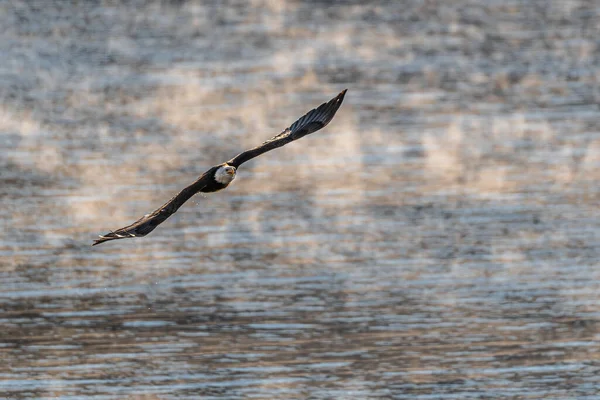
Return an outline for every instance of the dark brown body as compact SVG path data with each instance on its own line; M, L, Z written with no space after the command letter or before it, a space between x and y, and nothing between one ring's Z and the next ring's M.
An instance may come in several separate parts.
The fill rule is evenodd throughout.
M225 188L230 184L225 184L217 182L214 178L216 172L219 168L226 164L221 164L216 166L215 166L208 170L203 176L207 175L210 176L209 180L207 181L205 186L199 192L209 193L218 191Z

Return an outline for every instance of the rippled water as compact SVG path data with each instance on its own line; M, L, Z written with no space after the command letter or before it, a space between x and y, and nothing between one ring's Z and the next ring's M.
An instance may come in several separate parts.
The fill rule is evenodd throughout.
M0 3L0 323L0 392L4 398L182 399L188 398L341 399L598 398L600 366L599 202L600 132L598 69L599 8L587 1L462 1L352 2L289 1L128 3L124 5L11 1ZM89 247L96 235L125 225L156 208L207 169L277 133L303 113L348 87L348 96L333 122L324 130L245 164L227 191L194 198L148 237Z

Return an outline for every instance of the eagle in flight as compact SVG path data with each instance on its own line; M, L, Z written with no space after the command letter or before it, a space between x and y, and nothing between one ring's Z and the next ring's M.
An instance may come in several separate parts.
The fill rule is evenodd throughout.
M323 128L331 121L341 105L347 89L329 101L310 111L296 121L282 132L258 146L243 152L226 162L212 167L203 174L194 182L185 188L163 205L151 213L145 215L130 225L100 236L94 242L92 246L111 240L140 237L147 235L173 214L188 200L198 192L206 193L219 191L226 188L233 180L240 165L264 153L306 136Z

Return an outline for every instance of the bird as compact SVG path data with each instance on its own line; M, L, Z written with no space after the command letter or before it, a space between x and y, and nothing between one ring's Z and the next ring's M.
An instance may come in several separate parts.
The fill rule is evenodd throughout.
M225 189L235 178L239 167L244 163L267 152L285 145L324 128L333 118L343 102L347 89L345 89L332 99L309 111L280 133L262 143L258 146L240 153L228 161L212 167L205 172L194 182L185 188L156 210L140 218L132 224L103 235L99 235L99 239L94 239L93 246L112 240L143 237L147 235L172 215L188 200L197 193L211 193Z

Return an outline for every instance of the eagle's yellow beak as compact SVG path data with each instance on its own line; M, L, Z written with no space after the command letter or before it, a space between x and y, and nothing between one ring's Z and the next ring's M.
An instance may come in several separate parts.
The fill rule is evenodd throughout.
M228 175L234 175L235 171L234 169L228 169L227 172Z

